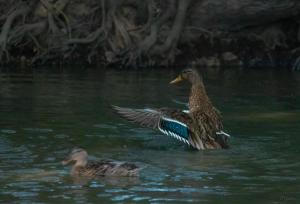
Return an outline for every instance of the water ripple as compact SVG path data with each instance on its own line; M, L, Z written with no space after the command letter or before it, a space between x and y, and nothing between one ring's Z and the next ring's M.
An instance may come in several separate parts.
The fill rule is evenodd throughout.
M15 134L18 132L16 130L6 129L2 129L0 132L6 134Z

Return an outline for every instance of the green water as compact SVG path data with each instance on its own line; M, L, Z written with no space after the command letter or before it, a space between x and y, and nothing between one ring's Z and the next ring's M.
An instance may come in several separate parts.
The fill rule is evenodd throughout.
M111 111L110 105L137 107L186 107L173 101L187 101L189 87L187 83L182 86L172 86L167 83L176 76L177 71L123 71L109 70L102 72L98 69L71 68L59 69L12 70L4 67L0 71L0 203L220 203L300 203L300 73L272 71L227 70L203 72L209 95L214 103L223 113L225 130L232 135L230 150L202 151L191 151L180 143L155 131L141 128L122 120ZM60 162L74 146L80 146L86 149L92 158L108 158L118 160L135 162L144 168L139 178L101 178L97 180L75 179L69 176L69 168L62 166Z

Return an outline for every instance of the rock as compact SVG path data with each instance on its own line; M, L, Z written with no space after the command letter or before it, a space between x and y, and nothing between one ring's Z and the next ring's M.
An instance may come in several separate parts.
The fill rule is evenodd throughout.
M192 62L193 65L195 65L209 68L214 67L220 67L221 64L219 58L216 56L211 56L207 57L203 57L199 58Z
M211 56L207 58L206 62L206 66L209 67L220 67L221 64L219 58L215 56Z
M112 63L114 61L115 55L113 52L107 51L105 53L105 57L107 62Z
M238 56L234 54L231 52L224 52L221 57L222 63L222 65L227 66L242 66L243 64L241 60L239 60Z
M222 55L222 60L226 62L235 61L233 60L238 60L238 57L234 54L231 52L224 52Z

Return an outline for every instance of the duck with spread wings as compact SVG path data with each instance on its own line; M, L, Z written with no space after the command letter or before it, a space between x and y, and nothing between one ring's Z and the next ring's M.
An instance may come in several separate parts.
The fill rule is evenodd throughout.
M170 84L174 84L186 80L192 84L189 100L189 111L169 108L149 109L151 108L140 109L124 108L116 106L113 106L117 113L128 120L139 124L144 127L157 129L164 134L171 136L198 150L211 149L217 149L228 148L228 141L229 135L223 131L223 126L220 113L213 105L206 92L202 78L195 69L184 69L175 80L171 81Z

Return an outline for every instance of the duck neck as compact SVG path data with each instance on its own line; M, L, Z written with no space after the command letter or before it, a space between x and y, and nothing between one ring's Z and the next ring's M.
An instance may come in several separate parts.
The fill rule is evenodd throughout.
M81 167L82 167L86 166L87 163L87 159L83 159L81 160L77 160L74 166L74 168Z
M203 110L204 111L210 108L211 108L212 105L210 100L207 94L203 83L201 79L199 78L192 83L191 91L189 99L189 108L191 112L199 111Z

